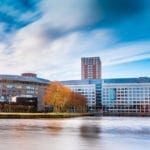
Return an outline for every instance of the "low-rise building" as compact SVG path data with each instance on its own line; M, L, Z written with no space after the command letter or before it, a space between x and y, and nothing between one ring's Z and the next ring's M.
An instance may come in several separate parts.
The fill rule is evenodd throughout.
M14 97L37 97L38 103L38 110L42 110L44 107L43 101L42 99L44 92L44 91L46 87L49 82L49 80L47 80L40 78L39 78L35 75L37 74L25 73L20 76L18 75L0 75L0 102L12 102Z

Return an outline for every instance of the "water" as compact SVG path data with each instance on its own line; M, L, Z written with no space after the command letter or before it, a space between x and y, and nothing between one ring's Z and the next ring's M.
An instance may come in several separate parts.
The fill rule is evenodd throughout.
M35 120L27 119L13 119L15 120L7 119L0 119L0 150L50 150L48 149L55 150L135 150L150 150L150 118L122 117L85 117L83 118L59 119L39 119Z

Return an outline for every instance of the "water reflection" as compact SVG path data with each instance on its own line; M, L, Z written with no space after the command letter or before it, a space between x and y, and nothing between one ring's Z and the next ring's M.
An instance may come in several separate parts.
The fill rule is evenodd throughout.
M46 128L49 133L50 131L52 135L58 135L60 133L63 128L62 127L59 123L54 121L55 122L50 123L52 124L46 125Z
M110 117L98 118L100 117L92 118L83 118L61 119L46 120L42 119L36 120L25 120L27 119L19 120L12 120L0 119L0 149L23 150L29 149L30 150L52 149L55 150L90 150L88 149L96 150L100 150L98 149L105 150L132 150L134 149L139 150L143 149L143 145L145 150L149 150L150 144L149 140L150 138L150 118L137 118L115 117Z
M97 126L92 124L91 126L90 124L88 125L83 124L80 128L80 132L82 137L87 138L98 138L100 134L100 128Z

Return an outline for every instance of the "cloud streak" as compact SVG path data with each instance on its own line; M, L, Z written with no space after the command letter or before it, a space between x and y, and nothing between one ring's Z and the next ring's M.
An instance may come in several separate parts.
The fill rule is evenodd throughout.
M1 60L0 68L1 72L8 74L18 74L22 72L36 72L41 76L52 80L75 79L80 79L80 58L88 56L101 56L103 67L122 64L150 58L150 44L148 30L147 30L150 24L149 17L150 6L149 5L148 0L132 0L134 1L126 0L101 0L48 0L40 1L36 0L18 1L13 2L10 0L2 1L0 13L1 18L0 33L0 37L1 41L0 46L0 62ZM142 19L144 22L138 21ZM139 23L139 26L135 25Z

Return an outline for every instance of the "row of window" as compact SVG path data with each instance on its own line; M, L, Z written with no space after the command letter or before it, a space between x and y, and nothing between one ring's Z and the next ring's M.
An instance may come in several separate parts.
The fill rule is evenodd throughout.
M20 89L24 88L33 90L35 89L38 90L38 88L33 86L29 86L15 85L11 85L9 84L5 86L0 86L0 89L6 89L4 88L11 89L13 88Z
M110 96L102 96L102 99L114 100L119 99L141 99L150 98L150 95L143 95L141 96L134 95L130 96L118 96L114 99L110 99Z
M115 87L116 90L122 90L120 91L125 90L141 90L150 89L150 87L148 86L143 86L141 87L131 87L133 88L130 87L126 88L128 87L124 88L121 88ZM107 87L102 89L107 90L111 89L109 87L107 88Z
M106 101L101 102L104 104L149 104L150 102L150 101L120 101L114 102Z

